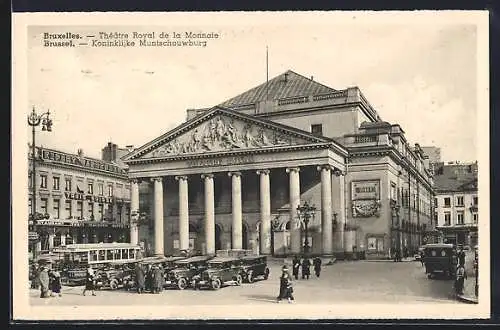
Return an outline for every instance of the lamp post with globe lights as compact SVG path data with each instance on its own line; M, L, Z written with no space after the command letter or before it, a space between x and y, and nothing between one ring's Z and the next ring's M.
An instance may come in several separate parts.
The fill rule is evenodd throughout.
M39 217L37 215L36 198L37 194L36 179L36 127L41 126L43 131L51 132L53 123L50 117L50 112L48 111L41 114L37 114L33 106L32 112L28 115L27 120L28 124L32 129L32 146L31 144L32 152L32 168L31 173L32 187L33 195L32 193L31 213L30 220L29 218L30 231L36 232L36 223ZM37 256L37 252L35 247L33 254L35 260ZM44 214L43 217L47 217Z
M300 204L297 208L297 212L299 219L302 219L304 223L304 229L305 237L303 249L304 254L310 253L309 252L310 248L309 244L308 233L308 229L309 221L314 218L316 210L316 208L314 205L310 205L306 202L301 207Z

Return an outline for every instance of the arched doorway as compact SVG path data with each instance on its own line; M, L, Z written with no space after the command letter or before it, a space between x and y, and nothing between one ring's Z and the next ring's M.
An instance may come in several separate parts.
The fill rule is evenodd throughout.
M216 224L215 227L215 247L216 251L218 250L222 250L222 242L221 238L222 234L222 229L220 225L218 224Z

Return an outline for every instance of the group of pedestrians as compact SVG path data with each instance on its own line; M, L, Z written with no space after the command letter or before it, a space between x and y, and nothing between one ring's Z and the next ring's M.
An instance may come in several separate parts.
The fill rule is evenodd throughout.
M311 258L305 257L301 260L298 256L294 256L292 263L292 267L293 267L292 271L293 275L296 280L299 278L299 270L301 270L301 279L309 279L311 275L310 267L314 265L314 270L316 277L320 278L322 259L316 256L311 262Z
M154 265L148 264L146 270L140 263L136 263L135 268L135 281L136 289L138 294L142 294L146 291L156 294L158 294L163 291L164 277L164 271L161 265Z
M318 257L313 258L312 261L309 257L305 256L302 260L297 255L293 257L292 266L292 273L295 280L299 280L299 273L301 270L301 279L309 279L311 275L311 266L314 266L314 270L316 277L320 278L322 260ZM293 281L292 276L289 271L288 266L284 265L282 268L282 273L280 277L280 281L279 294L277 298L278 303L284 299L285 299L290 303L295 300L293 293Z
M62 296L61 289L61 277L59 272L55 270L50 269L50 267L46 265L40 265L39 267L35 267L35 275L30 287L35 288L40 288L40 298L47 298L55 296Z

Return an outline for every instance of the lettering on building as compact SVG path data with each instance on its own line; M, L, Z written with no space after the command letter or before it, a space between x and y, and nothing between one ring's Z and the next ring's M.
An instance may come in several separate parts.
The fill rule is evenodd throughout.
M235 157L221 158L206 159L202 159L190 160L186 162L189 167L203 167L222 166L233 165L253 163L254 161L253 156L233 156Z
M109 197L102 196L98 196L80 193L73 193L65 192L65 197L66 199L77 200L85 200L93 202L104 203L110 204L113 203L113 198Z
M123 174L123 169L115 165L111 164L101 161L64 153L50 150L38 149L38 156L42 159L66 164L91 169L98 170L120 174Z

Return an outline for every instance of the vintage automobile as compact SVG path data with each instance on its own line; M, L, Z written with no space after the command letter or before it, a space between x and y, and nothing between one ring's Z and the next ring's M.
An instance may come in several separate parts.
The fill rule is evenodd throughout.
M242 268L240 259L232 257L216 257L208 262L208 267L199 277L195 278L194 283L195 289L208 288L215 290L220 289L223 285L228 284L241 285L243 280L241 274Z
M255 279L260 278L267 280L270 272L267 266L267 256L245 256L240 258L241 262L241 274L244 281L248 283L253 283Z
M441 274L446 277L451 278L455 276L458 261L455 248L454 248L453 244L441 244L428 244L424 245L424 258L425 272L429 278L434 278L437 274Z
M131 268L132 270L134 266L130 263L126 263L122 264L118 264L108 265L104 268L100 269L96 272L96 289L108 288L112 290L116 290L120 287L124 287L128 284L127 279L127 275Z
M191 285L194 277L202 273L207 267L207 261L211 260L214 256L196 256L180 260L174 262L175 267L176 268L168 272L165 283L165 286L171 288L176 288L182 290L186 288Z

